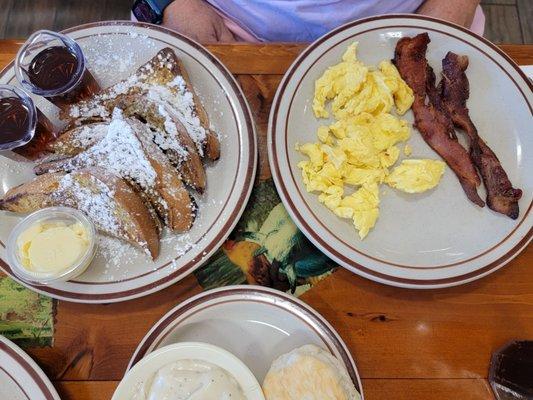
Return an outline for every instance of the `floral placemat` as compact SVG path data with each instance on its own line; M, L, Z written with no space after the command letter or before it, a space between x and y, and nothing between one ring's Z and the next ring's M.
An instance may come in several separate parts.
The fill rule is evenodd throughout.
M268 179L257 183L253 190L249 203L241 219L232 234L206 264L196 271L195 275L199 283L205 289L209 289L229 285L250 283L275 288L298 296L330 273L337 266L310 243L291 220L278 195L272 180ZM53 340L54 308L54 301L50 298L26 289L6 276L0 276L0 334L25 347L51 345Z
M41 346L52 345L53 339L54 313L54 304L52 299L46 296L41 295L27 289L17 283L10 278L0 273L0 334L17 343L23 346Z
M336 265L312 245L291 220L276 191L273 181L269 179L258 183L254 188L248 205L238 225L228 239L206 264L195 272L198 282L206 289L228 285L246 283L263 285L299 295L330 273Z

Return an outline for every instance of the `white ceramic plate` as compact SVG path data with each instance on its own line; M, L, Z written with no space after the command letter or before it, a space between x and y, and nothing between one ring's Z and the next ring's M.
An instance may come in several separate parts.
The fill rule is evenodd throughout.
M344 364L357 389L363 398L362 387L355 363L342 339L330 324L314 310L300 300L279 291L258 286L246 285L221 288L204 292L181 303L160 319L141 341L130 361L128 369L155 350L173 343L196 341L207 343L220 347L232 353L247 365L261 384L274 359L281 355L306 344L314 344L330 352Z
M241 388L246 399L251 400L264 400L264 396L260 385L255 377L246 365L231 353L219 347L204 343L194 342L184 342L165 346L151 353L138 362L132 369L127 372L114 393L112 400L131 400L139 390L139 388L145 385L156 374L159 369L167 365L180 360L197 360L207 362L217 366L228 372L238 383Z
M0 399L19 400L60 400L59 396L52 384L37 364L22 350L4 336L0 335Z
M532 238L533 151L532 86L522 71L496 46L466 30L447 23L421 16L391 15L365 19L342 26L314 42L292 65L279 87L270 116L268 144L270 165L279 193L292 218L309 239L331 258L351 271L373 280L397 286L415 288L433 288L457 285L480 278L503 266L525 248ZM327 67L336 64L349 44L358 40L358 58L370 66L393 57L396 43L402 37L415 35L427 31L431 39L427 55L429 62L439 75L441 62L447 51L468 55L470 63L467 73L470 83L471 95L468 103L472 118L482 136L495 151L513 184L523 190L519 217L516 221L485 208L479 208L467 200L454 174L447 168L440 184L435 190L419 195L407 195L385 187L386 194L381 197L380 216L375 227L364 240L360 240L350 221L340 219L319 203L316 194L306 192L297 163L305 158L295 150L295 144L316 141L316 130L320 123L314 116L311 108L315 81ZM439 158L414 129L410 142L415 158ZM412 123L413 118L411 110L405 117Z
M126 77L151 58L163 47L172 47L183 61L190 75L193 85L209 115L212 128L221 135L221 159L207 166L207 189L203 196L195 196L200 207L199 214L190 232L182 235L166 235L161 241L161 255L153 262L141 252L121 242L106 240L100 244L100 250L92 264L84 274L72 281L46 286L31 286L32 289L56 298L77 302L98 303L121 301L142 296L159 290L177 281L190 273L212 254L230 233L237 222L247 202L254 180L256 165L256 139L251 115L243 94L229 71L208 51L196 43L176 33L157 26L126 22L106 22L85 25L65 31L80 44L88 61L89 68L102 87L106 87ZM33 176L30 163L16 162L0 156L0 195L12 187L28 180ZM0 212L0 267L12 276L9 266L1 260L6 260L5 245L8 234L21 217L11 213ZM57 110L43 98L34 97L39 108L58 124ZM11 63L0 75L0 83L16 83Z

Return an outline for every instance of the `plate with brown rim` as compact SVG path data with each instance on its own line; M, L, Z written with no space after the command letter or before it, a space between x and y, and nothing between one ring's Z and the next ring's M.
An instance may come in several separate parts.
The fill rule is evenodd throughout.
M0 398L14 400L60 400L59 396L51 382L37 364L22 350L4 336L0 335Z
M482 277L502 267L523 250L532 239L533 215L532 211L533 175L527 172L533 169L533 134L532 115L533 99L532 84L516 64L495 45L465 29L446 22L422 16L402 15L389 15L373 17L349 23L323 36L304 51L290 67L279 87L270 114L268 144L270 166L278 192L291 217L308 238L328 256L354 273L382 283L409 288L433 288L459 285ZM340 219L319 203L316 194L306 192L297 163L305 158L294 149L298 143L315 142L317 129L323 121L315 118L311 107L315 82L329 66L337 64L349 44L358 42L358 59L369 65L377 65L380 61L393 59L396 42L403 37L428 32L431 42L428 47L427 59L439 76L441 61L448 51L468 55L470 63L467 72L470 83L470 114L482 137L495 151L514 186L522 189L523 195L519 202L520 212L516 221L494 212L487 207L481 208L468 201L452 171L447 167L439 185L432 192L416 195L404 195L388 187L380 200L380 216L375 226L364 240L360 240L350 221ZM413 150L412 157L439 159L413 127L409 143ZM412 124L412 110L404 118Z
M257 151L255 131L251 114L243 93L229 71L207 50L192 40L159 26L121 21L110 21L79 26L63 31L79 43L83 50L90 70L102 87L107 87L125 78L165 47L172 48L185 65L192 83L210 119L211 128L220 135L221 158L206 167L207 188L203 195L194 197L199 206L199 213L192 229L184 235L167 234L162 237L160 255L153 261L140 251L121 242L102 238L95 259L86 272L74 280L45 286L26 285L32 289L55 298L76 302L101 303L122 301L146 295L162 289L181 279L201 265L212 254L231 232L244 209L251 191L256 171ZM0 195L12 187L33 178L32 163L25 163L0 156ZM0 211L0 268L13 277L11 270L6 261L5 244L9 233L22 216ZM58 109L42 98L33 95L34 103L59 127ZM0 74L0 84L17 84L12 62Z
M297 298L277 290L253 285L236 285L210 290L199 294L181 303L171 310L156 323L139 344L128 365L128 370L148 354L160 348L174 343L195 341L211 344L225 349L240 359L253 373L261 384L272 363L277 357L303 345L312 344L320 347L334 355L346 368L356 388L364 400L360 378L355 362L342 338L328 322L316 311Z

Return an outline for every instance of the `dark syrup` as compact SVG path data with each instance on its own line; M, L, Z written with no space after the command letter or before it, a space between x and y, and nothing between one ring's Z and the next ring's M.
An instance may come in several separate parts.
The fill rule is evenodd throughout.
M0 144L5 145L24 139L27 135L30 128L29 113L28 109L24 103L18 98L13 97L11 98L4 98L0 99Z
M29 110L22 100L14 97L0 99L0 144L7 144L27 138L31 129L29 117ZM16 148L11 151L31 160L38 158L42 155L47 152L48 143L56 138L53 126L46 116L44 116L37 108L37 120L34 137L30 142L25 145Z
M507 345L492 356L489 380L498 400L512 400L533 399L533 341L514 341Z
M55 91L71 84L75 85L65 93L60 95L47 97L47 99L59 107L64 108L71 104L87 98L91 97L100 90L100 87L92 75L86 67L79 82L74 82L76 70L79 62L75 54L71 53L68 48L60 46L54 46L46 49L37 54L32 61L27 72L28 77L32 84L44 90Z

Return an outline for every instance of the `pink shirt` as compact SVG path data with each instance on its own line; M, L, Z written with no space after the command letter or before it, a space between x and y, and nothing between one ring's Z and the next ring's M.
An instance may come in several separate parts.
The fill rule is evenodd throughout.
M252 42L269 41L288 42L310 42L334 28L347 22L373 15L396 13L414 13L424 0L252 0L207 0L222 16L229 30L233 32L238 40ZM471 29L482 36L484 25L484 14L479 6Z

